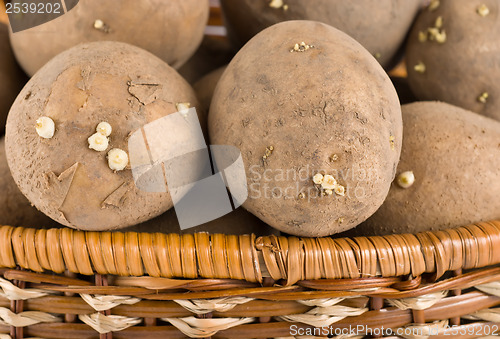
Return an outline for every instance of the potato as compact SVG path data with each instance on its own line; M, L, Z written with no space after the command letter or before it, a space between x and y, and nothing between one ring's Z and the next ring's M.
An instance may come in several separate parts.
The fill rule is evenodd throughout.
M0 22L0 103L0 136L4 133L7 115L11 105L27 80L25 75L17 64L9 44L8 28L6 24Z
M198 107L194 92L184 79L172 68L158 58L146 51L128 44L116 42L95 42L79 45L60 54L44 66L26 85L14 103L8 117L6 132L6 144L7 158L14 178L20 189L35 206L56 221L67 226L87 230L106 230L125 227L145 221L163 213L173 205L169 192L159 193L148 193L136 187L129 166L122 170L114 163L108 164L112 148L128 152L128 137L144 125L172 113L177 112L176 103L191 103L191 106ZM109 123L112 128L108 148L102 135L99 144L89 137L99 136L95 128L102 122ZM118 165L127 166L128 160L126 154L117 160ZM55 123L55 133L50 138L50 124L48 118ZM182 131L167 131L173 138Z
M178 68L193 54L201 42L208 17L209 9L208 0L194 0L174 1L152 0L143 1L129 0L111 1L89 0L80 0L79 4L65 15L42 25L23 31L18 32L11 35L12 45L16 56L20 64L28 74L32 75L54 56L67 49L80 43L96 41L119 41L128 43L145 49L159 57L173 67Z
M381 1L363 0L352 1L332 0L317 0L312 2L300 0L220 0L228 33L237 46L242 45L261 30L276 23L288 20L315 20L331 25L345 32L362 44L372 55L376 56L381 64L387 68L393 65L397 52L402 44L416 14L420 6L420 0L385 0Z
M266 223L289 234L304 236L324 236L352 228L370 216L383 203L395 174L401 146L402 130L401 113L397 94L387 75L377 62L359 43L335 28L318 22L306 21L287 21L268 28L249 41L233 59L219 81L212 100L209 117L209 132L212 144L235 146L240 149L246 169L249 197L243 206Z
M61 226L49 218L32 206L28 200L19 190L14 180L11 175L7 162L5 151L5 142L4 138L0 138L0 225L19 226L42 227L56 227Z
M179 223L174 209L169 210L163 214L153 219L135 226L122 230L125 231L144 232L151 233L158 232L167 234L170 233L190 233L203 232L239 235L245 234L268 235L272 234L279 235L277 231L246 211L241 206L235 210L217 219L195 227L186 229L181 231Z
M434 4L419 15L411 31L406 50L409 83L412 90L420 100L437 100L446 102L498 120L500 119L500 43L500 22L497 18L500 10L500 0L442 0L431 2Z
M215 89L218 82L221 77L227 66L223 66L211 72L202 78L193 85L193 89L194 89L200 102L201 106L205 112L208 112Z
M358 235L382 235L394 233L412 233L456 227L487 220L500 219L500 202L498 195L500 188L500 123L463 109L442 102L417 102L402 106L404 134L401 158L398 168L398 177L392 185L388 197L380 209L365 222L353 230ZM404 178L411 178L407 171L413 172L414 182L407 188L402 188L398 182L404 183Z

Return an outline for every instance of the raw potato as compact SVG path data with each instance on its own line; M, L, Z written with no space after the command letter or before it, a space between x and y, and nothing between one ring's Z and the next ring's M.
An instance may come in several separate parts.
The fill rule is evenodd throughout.
M496 19L500 14L500 0L441 0L439 6L434 10L424 9L417 19L409 37L406 52L409 84L415 95L421 100L437 100L449 103L495 119L500 121L500 21ZM442 27L436 33L445 33L445 41L441 43L430 40L436 27L436 23Z
M11 175L7 162L5 151L5 141L3 137L0 140L0 225L19 226L41 227L45 228L62 226L49 218L32 206L28 200L20 191Z
M209 131L212 144L236 146L240 149L246 169L249 197L243 206L266 223L284 232L304 236L324 236L352 228L370 216L383 203L395 174L400 152L402 133L401 110L396 92L384 70L361 45L339 30L321 23L308 21L289 21L272 26L260 33L245 45L230 63L219 82L215 91L209 116ZM315 186L312 177L321 172L325 182L324 188Z
M30 80L16 100L9 114L6 133L6 152L13 177L21 190L36 207L55 220L64 225L85 230L106 230L125 227L145 221L163 213L173 205L169 193L146 193L135 186L130 168L113 172L108 165L107 154L111 149L117 148L128 152L128 136L146 124L177 111L176 103L187 102L193 107L198 107L194 91L177 72L157 57L141 49L127 44L115 42L95 42L80 45L62 53L48 63ZM99 152L89 148L88 138L96 132L96 127L101 122L108 122L112 128L107 151ZM49 139L41 138L36 131L36 119L45 115L55 121L55 135ZM168 131L169 136L181 131Z
M223 66L214 71L211 72L202 78L193 85L193 89L194 89L200 102L201 106L205 112L208 112L216 86L227 66Z
M379 1L367 0L348 1L338 0L317 0L313 2L301 0L222 0L221 3L224 14L225 24L228 30L228 34L238 46L243 44L260 31L276 23L288 20L314 20L328 24L345 32L362 44L372 55L377 56L380 63L386 68L393 64L394 60L417 13L420 6L420 0L383 0ZM279 7L275 9L273 2Z
M92 0L80 0L77 6L66 14L45 24L23 31L11 34L12 44L16 56L20 64L28 74L32 75L53 57L63 51L80 43L95 41L119 41L128 43L145 49L159 57L173 67L178 69L193 54L201 42L208 17L209 9L208 0L186 0L180 1L146 0L141 1L131 0L110 1ZM98 30L96 23L99 19L104 26Z
M218 233L223 234L231 234L238 235L245 234L268 235L272 234L279 235L277 231L246 211L241 207L228 214L222 217L202 225L187 229L181 231L174 208L169 210L163 214L147 222L122 230L125 231L146 232L150 233L159 232L167 234L170 233L185 233L208 232L212 234Z
M353 230L358 235L380 235L396 233L412 233L456 227L482 221L495 220L500 218L500 202L498 195L500 186L500 123L454 106L438 102L418 102L403 106L404 137L401 158L398 168L398 174L407 171L413 171L415 178L413 185L405 189L393 182L388 196L381 208L365 222Z
M6 118L11 105L27 80L26 76L17 64L11 49L10 47L8 29L9 31L7 24L0 22L0 101L0 136L4 133Z

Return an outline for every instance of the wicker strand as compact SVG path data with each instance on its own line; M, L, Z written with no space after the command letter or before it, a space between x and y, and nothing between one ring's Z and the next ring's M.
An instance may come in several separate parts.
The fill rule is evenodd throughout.
M296 300L298 303L306 305L317 306L304 314L295 314L286 316L277 316L276 319L288 322L298 322L317 327L327 327L336 322L348 317L353 317L365 313L366 300L349 300L349 298L325 298L321 299ZM187 318L175 319L169 318L164 318L164 320L170 321L187 335L194 338L202 338L216 333L221 330L228 329L234 326L240 326L239 321L246 321L253 318L232 318L202 319L197 319L193 322ZM80 319L100 333L108 333L112 331L120 331L141 322L142 318L132 318L120 316L106 316L99 313L80 315ZM500 309L491 308L476 312L462 317L474 320L483 320L500 323ZM12 324L16 326L22 325L27 326L26 323L13 322L9 317L11 315L19 317L48 321L61 321L48 313L42 312L28 312L17 314L8 314L9 321L4 325ZM412 339L426 338L428 336L413 336L407 325L401 328L407 330L403 336ZM411 325L410 327L422 327L422 330L428 330L428 324ZM349 304L358 306L352 307L338 304L344 300ZM197 322L201 320L212 320L209 322ZM221 313L229 311L227 310L221 311ZM418 333L417 329L412 333ZM0 318L4 319L0 313Z
M323 298L321 299L320 299L298 300L298 302L307 306L322 307L330 307L339 303L346 299L347 298Z
M206 319L201 319L193 317L187 317L183 318L162 318L162 320L169 322L187 336L191 338L204 338L214 336L217 332L245 324L255 321L255 318L251 317L243 318L228 318Z
M473 314L463 316L463 318L471 320L480 320L493 322L498 323L500 323L500 308L492 308L488 309L482 310L472 313Z
M127 296L122 296L100 295L95 295L85 294L81 293L80 295L83 300L95 310L100 312L101 311L105 311L111 309L115 307L123 304L128 305L132 305L141 301L141 299Z
M500 281L494 281L496 282L492 282L476 286L475 287L479 290L486 293L500 297Z
M5 297L10 300L24 300L46 296L51 294L51 292L43 290L35 289L22 289L16 286L7 280L0 277L0 289L1 287L0 295Z
M387 302L392 305L397 307L402 310L412 309L413 310L424 310L431 307L442 299L446 296L448 291L440 291L434 293L412 298L391 299L387 299Z
M116 332L121 331L128 328L136 325L143 321L139 318L131 318L123 316L113 315L106 316L101 313L95 313L88 315L79 315L78 318L83 322L91 327L96 331L101 334L112 332Z
M436 280L448 270L477 268L500 263L500 252L492 249L500 247L500 221L481 223L446 231L347 239L280 237L268 236L255 239L254 235L231 236L227 235L210 235L205 233L178 235L107 232L85 232L67 229L38 230L0 226L0 243L3 247L0 256L0 267L20 267L37 272L49 270L59 273L66 269L70 272L91 275L95 272L123 276L139 276L147 274L153 277L198 279L202 278L237 279L261 284L263 276L271 276L275 281L282 280L288 287L302 280L373 277L374 276L391 277L405 275L419 276L424 272L433 273ZM43 246L49 242L52 246Z
M219 312L225 312L230 310L234 308L235 306L247 303L248 302L254 300L254 298L240 297L225 297L227 298L207 299L179 300L172 300L183 307L189 311L196 314L205 314L216 311Z
M314 308L304 314L296 314L276 317L280 320L290 322L298 322L317 327L328 327L337 322L347 317L360 315L368 311L368 308L359 308L336 305L331 306Z
M0 325L10 326L17 327L24 327L40 323L55 322L61 321L60 318L44 312L32 311L27 311L19 313L14 313L10 310L4 307L0 307Z

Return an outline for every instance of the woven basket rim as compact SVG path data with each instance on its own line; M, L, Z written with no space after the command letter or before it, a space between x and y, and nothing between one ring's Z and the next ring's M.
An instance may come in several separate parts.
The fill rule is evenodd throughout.
M440 278L445 272L486 267L500 263L500 251L495 251L500 245L500 221L491 221L440 231L431 231L412 234L347 238L306 238L278 236L232 235L202 233L188 234L136 233L79 231L67 228L39 229L19 227L0 226L0 267L9 268L18 267L35 272L51 271L56 273L69 272L86 275L107 274L122 276L143 276L192 279L228 279L241 280L251 283L262 283L264 277L269 277L276 281L282 281L284 286L291 286L299 282L305 287L324 289L330 284L329 280L342 278L351 280L344 282L347 290L354 284L360 288L386 287L396 283L402 284L401 277L405 277L405 284L412 284L410 277L418 277L425 273L431 274L434 281ZM396 281L389 278L401 278Z

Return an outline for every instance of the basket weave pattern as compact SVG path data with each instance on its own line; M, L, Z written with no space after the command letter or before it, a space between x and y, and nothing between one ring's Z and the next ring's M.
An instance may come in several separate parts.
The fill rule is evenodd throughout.
M475 334L475 327L500 321L499 311L492 308L500 304L500 267L481 268L500 263L500 231L500 222L487 222L445 231L377 237L341 238L307 238L245 235L239 236L199 233L193 235L105 232L82 232L66 228L50 230L0 226L0 266L3 277L0 281L0 333L9 333L12 338L31 336L50 338L130 338L143 335L149 338L247 338L290 337L290 325L305 329L331 326L340 329L363 324L371 329L421 326L432 321L445 332L445 325L457 325L464 320L469 323L460 327Z

